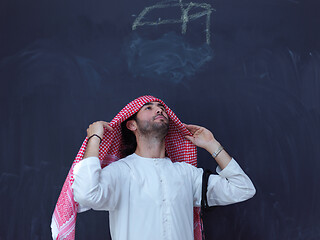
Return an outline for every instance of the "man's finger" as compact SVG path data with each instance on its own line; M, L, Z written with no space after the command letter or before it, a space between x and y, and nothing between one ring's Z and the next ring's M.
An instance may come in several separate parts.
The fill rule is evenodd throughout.
M195 132L199 129L200 129L200 127L196 125L189 124L185 124L186 128L193 134Z
M191 136L186 135L185 137L184 135L184 137L193 143L194 138Z
M113 129L109 124L108 122L102 121L103 127L107 128L108 130L113 131Z

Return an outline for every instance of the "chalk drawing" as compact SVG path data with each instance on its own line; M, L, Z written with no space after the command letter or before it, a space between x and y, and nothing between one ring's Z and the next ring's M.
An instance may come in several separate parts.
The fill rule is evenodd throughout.
M213 10L215 11L210 4L206 3L195 3L191 2L187 3L183 3L182 0L179 0L179 2L175 1L171 2L166 1L157 3L157 4L147 7L141 12L135 20L132 26L132 30L136 30L138 27L146 25L153 26L164 24L181 24L181 33L184 34L187 32L187 26L188 22L193 21L206 15L206 25L205 29L206 37L206 43L210 45L210 17ZM181 15L180 19L161 19L160 17L155 21L145 21L143 20L147 14L153 10L158 9L172 8L173 7L180 7L181 11ZM189 14L190 10L195 10L193 9L200 10L193 14Z

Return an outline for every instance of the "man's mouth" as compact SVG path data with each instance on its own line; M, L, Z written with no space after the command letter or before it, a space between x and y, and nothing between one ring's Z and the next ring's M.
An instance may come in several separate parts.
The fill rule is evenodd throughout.
M162 119L166 120L168 119L163 116L163 115L159 115L155 117L155 121L157 119Z

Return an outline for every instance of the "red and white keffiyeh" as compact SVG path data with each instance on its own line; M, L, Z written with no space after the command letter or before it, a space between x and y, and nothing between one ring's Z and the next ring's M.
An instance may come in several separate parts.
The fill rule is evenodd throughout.
M149 102L160 102L165 108L170 120L168 133L165 140L166 152L172 162L185 162L197 166L197 155L196 146L183 137L186 135L191 135L191 134L168 106L161 100L152 96L143 96L134 100L125 106L114 118L110 123L110 126L115 130L111 131L105 131L102 141L99 148L99 157L102 168L119 159L121 155L120 151L121 141L121 123L140 110L143 105ZM52 234L54 240L75 240L75 228L77 212L82 212L87 210L74 201L72 186L74 179L73 170L76 164L83 159L83 157L87 144L87 137L83 143L73 163L65 181L54 211L51 224ZM202 240L200 217L200 208L194 208L194 236L195 240Z

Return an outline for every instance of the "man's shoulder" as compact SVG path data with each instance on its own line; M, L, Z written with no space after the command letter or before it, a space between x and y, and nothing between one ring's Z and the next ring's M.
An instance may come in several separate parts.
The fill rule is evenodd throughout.
M130 168L131 163L133 160L133 156L131 155L129 155L116 161L111 164L123 167L131 169Z
M174 165L177 166L188 168L189 167L194 167L194 166L186 162L173 162Z
M174 162L173 165L175 168L183 170L184 172L191 173L195 171L199 171L200 170L201 172L201 168L198 168L189 163L185 162Z
M118 160L118 161L122 162L126 162L133 161L134 157L134 154L130 154L132 155L129 155Z

